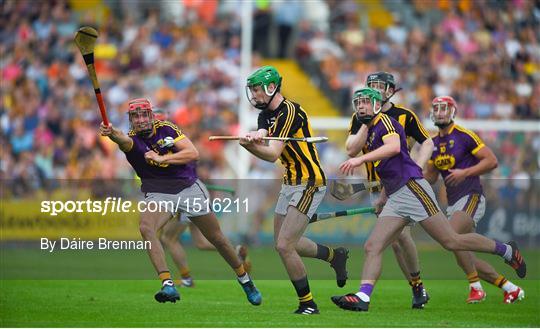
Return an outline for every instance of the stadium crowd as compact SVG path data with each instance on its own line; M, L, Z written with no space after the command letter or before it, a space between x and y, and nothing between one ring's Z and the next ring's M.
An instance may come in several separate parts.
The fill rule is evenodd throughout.
M467 118L490 119L540 119L540 100L532 95L540 93L540 3L536 1L474 1L470 0L450 1L384 1L386 7L374 8L373 2L346 1L329 1L327 15L328 27L302 24L296 54L301 63L312 63L304 65L315 75L319 75L322 86L346 114L349 110L351 93L366 77L368 73L384 69L394 74L402 90L399 99L417 111L419 117L429 116L430 103L435 95L452 94L460 105L460 116Z
M169 112L171 120L180 126L200 150L199 174L203 177L233 177L223 153L224 143L208 143L208 136L214 134L234 134L239 131L237 110L243 79L239 76L240 22L237 4L231 2L187 1L162 3L123 1L106 2L85 15L75 2L57 1L7 1L3 3L0 26L1 54L0 67L2 78L0 117L2 151L0 173L12 194L23 196L45 185L46 179L132 178L133 174L121 153L115 151L107 141L98 137L97 128L101 120L83 61L72 41L75 31L82 25L99 25L100 42L95 51L98 75L112 123L127 131L126 103L130 98L149 97L155 106ZM367 2L314 0L278 2L256 1L254 15L254 50L263 57L294 57L347 116L350 112L349 100L352 90L364 81L367 73L383 69L393 72L402 90L395 99L414 109L421 118L428 118L431 98L437 94L452 94L460 105L460 117L487 119L539 119L540 111L540 72L540 7L538 1L398 1ZM540 178L539 163L540 138L537 133L507 133L494 131L480 134L498 155L500 165L495 176L502 178L520 177L529 182L515 188L529 189L531 180ZM332 160L336 154L343 154L341 145L322 146L322 159Z
M2 96L1 119L3 149L1 170L2 178L10 178L15 195L23 195L41 186L46 179L133 178L122 154L114 151L106 140L98 137L97 129L101 120L83 61L72 41L78 27L85 24L99 24L100 41L95 51L97 73L105 98L109 118L114 125L128 131L127 103L129 99L148 96L156 107L166 110L170 116L199 147L201 156L199 171L204 174L211 167L214 173L226 170L220 143L207 143L207 136L221 132L234 132L237 128L237 111L239 84L239 19L229 17L235 12L223 6L218 17L215 7L185 7L182 13L175 12L170 3L157 4L126 1L102 8L91 21L67 2L7 1L2 7L1 48Z

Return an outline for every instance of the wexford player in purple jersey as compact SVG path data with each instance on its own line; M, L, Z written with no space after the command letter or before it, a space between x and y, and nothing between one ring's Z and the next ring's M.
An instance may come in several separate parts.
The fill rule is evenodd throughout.
M412 159L423 169L433 152L433 142L417 115L411 110L391 102L391 97L400 89L396 89L396 80L390 72L379 71L367 75L366 86L378 90L383 97L382 113L392 117L403 126L409 151L416 141L420 146L419 150ZM412 225L408 225L391 245L396 259L412 290L412 308L422 309L430 299L421 279L419 258L415 243L411 234ZM365 141L361 142L362 133L358 133L362 129L367 129L367 125L361 124L356 111L352 114L349 130L349 135L346 141L346 149L349 157L354 157L366 148ZM365 162L367 180L373 182L379 180L374 164L370 162ZM378 188L372 188L370 197L373 202L379 198Z
M202 250L215 251L216 249L204 236L194 223L191 222L185 213L178 215L164 225L161 230L160 240L162 244L169 252L173 261L177 267L180 278L174 281L179 286L191 288L195 285L188 263L186 251L180 242L179 236L189 227L191 237L193 244L197 249ZM251 262L247 254L247 246L241 245L237 245L235 249L239 258L243 261L244 269L250 274ZM153 108L153 112L154 120L168 121L168 112L159 108ZM212 187L208 185L208 190L211 191Z
M368 153L341 163L340 170L345 174L352 174L355 168L367 161L373 162L383 187L380 198L375 204L379 217L365 245L365 257L360 288L358 292L340 296L332 296L332 301L340 308L353 311L367 311L374 286L381 273L382 253L397 237L405 226L411 221L418 222L428 234L441 244L444 248L453 251L476 251L500 255L514 268L520 278L526 275L526 265L516 245L497 242L476 233L459 234L455 232L437 205L432 188L423 177L421 168L411 159L408 151L404 129L396 120L381 112L382 97L379 91L366 87L355 92L353 98L353 106L360 120L370 128L362 134L366 141Z
M428 181L432 183L436 182L440 173L443 177L448 199L447 215L449 216L450 224L458 234L473 232L479 220L483 217L485 210L485 201L479 176L489 172L497 167L497 159L489 147L485 145L476 134L454 123L454 119L457 108L455 100L450 96L435 97L432 103L431 118L439 129L438 135L433 138L435 145L434 151L426 169L425 176ZM512 303L525 297L523 290L495 271L493 267L485 261L475 258L474 254L468 251L454 251L457 262L465 273L470 283L470 293L466 303L477 303L482 301L487 297L480 282L480 277L504 290L504 303ZM515 246L514 242L510 242L511 247Z
M199 156L198 151L191 142L180 130L177 126L167 121L154 120L151 103L146 99L142 98L130 101L128 113L131 129L127 135L113 127L100 124L100 134L109 137L125 154L128 161L141 179L141 190L144 194L147 203L152 201L156 203L167 204L167 208L156 212L142 212L140 223L140 231L144 240L152 242L148 254L162 284L162 288L154 297L159 302L175 302L181 298L176 289L166 262L163 248L157 233L178 212L186 214L202 233L216 248L229 265L236 272L238 280L245 292L250 303L254 305L261 305L262 297L244 268L233 247L221 230L215 214L207 207L194 204L204 205L209 198L209 194L205 186L198 178L196 171L196 162Z

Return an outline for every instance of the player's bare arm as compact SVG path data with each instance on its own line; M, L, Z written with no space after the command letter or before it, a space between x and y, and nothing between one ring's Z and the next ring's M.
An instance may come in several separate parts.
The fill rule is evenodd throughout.
M423 172L424 177L430 184L434 184L437 180L439 176L439 172L432 162L428 162Z
M128 136L121 131L115 128L110 123L107 127L103 122L100 125L100 135L109 137L112 141L116 143L123 152L128 152L132 148L133 144L133 140Z
M261 139L268 136L268 130L264 129L260 129L255 132L252 132L252 138L254 142L258 142L261 143L265 142Z
M450 175L446 176L445 182L451 186L455 186L459 184L464 181L468 177L475 176L479 176L483 174L487 173L494 169L498 166L498 162L496 157L490 148L484 145L479 151L475 153L475 157L479 160L479 163L471 167L464 169L449 169Z
M349 157L354 157L360 153L366 142L368 129L367 125L362 125L359 130L357 134L353 134L348 136L346 142L346 150Z
M152 150L145 153L145 159L154 161L160 164L180 165L199 160L199 152L188 138L185 137L175 142L175 146L178 151L179 152L160 155Z
M349 175L353 174L354 168L359 166L366 162L373 162L388 158L400 153L400 136L396 134L392 134L388 135L384 138L384 145L377 149L373 151L356 158L350 159L346 161L340 165L340 169L344 174Z
M418 153L413 158L413 159L421 168L425 168L428 161L431 157L433 151L434 145L433 141L430 137L422 143Z
M267 145L263 144L257 143L247 135L240 139L239 143L247 150L254 155L263 160L271 162L275 162L279 157L283 151L285 147L285 142L272 140Z

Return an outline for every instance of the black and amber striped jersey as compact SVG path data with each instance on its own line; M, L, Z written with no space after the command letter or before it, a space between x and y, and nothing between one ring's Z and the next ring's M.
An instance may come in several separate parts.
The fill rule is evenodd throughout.
M404 129L407 140L407 144L409 151L413 146L415 142L422 144L426 139L430 138L428 133L417 116L413 111L402 106L391 103L391 108L384 113L399 122ZM349 128L349 135L355 135L359 130L362 124L358 119L355 112L352 116ZM369 181L380 180L376 173L374 165L370 162L366 162L366 168ZM366 150L364 146L364 154Z
M285 172L283 177L285 185L295 185L322 186L326 185L326 177L321 165L315 144L311 143L292 141L288 141L280 157L281 162L285 168ZM307 114L303 108L298 104L286 99L273 111L266 110L260 112L258 120L258 129L263 129L268 130L268 135L272 137L290 137L297 138L312 137L313 135Z

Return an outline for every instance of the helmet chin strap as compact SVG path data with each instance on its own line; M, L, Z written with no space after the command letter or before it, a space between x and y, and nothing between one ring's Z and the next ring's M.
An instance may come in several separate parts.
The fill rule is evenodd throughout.
M268 105L268 103L257 103L253 106L256 108L260 110L264 110L267 109Z
M362 116L358 116L359 121L363 124L367 125L373 120L374 116L375 115L366 115Z
M151 128L149 129L142 130L139 132L137 132L137 136L138 135L142 137L146 138L150 137L151 133L152 135L153 129Z
M277 90L271 97L268 103L264 103L256 104L255 107L260 110L264 110L268 109L269 106L275 96L277 92Z
M373 114L368 114L361 116L359 116L357 112L356 116L358 117L358 121L359 121L367 126L373 119L374 118L382 111L382 107L384 104L384 102L381 102L381 106L380 106L378 111L375 111L375 106L377 103L376 99L375 101L374 99L372 103L373 109Z
M376 116L382 111L382 105L385 103L381 103L381 106L380 106L378 111L376 113L374 109L374 114L370 114L362 116L357 116L359 120L362 124L368 125L374 118ZM373 108L375 108L376 102L376 100L373 100Z
M383 101L381 105L381 110L387 102L398 92L402 90L402 88L397 88L399 89L395 89L390 96L386 98L387 99Z
M281 85L279 85L272 95L268 103L263 103L254 105L254 107L255 107L260 110L264 110L268 109L269 106L277 93L279 92ZM266 85L265 87L265 94L266 92Z
M444 129L453 123L454 123L455 112L455 108L452 108L452 111L449 119L448 122L443 123L439 123L435 120L433 112L430 114L431 118L434 123L434 125L441 129Z
M144 138L148 138L153 133L154 127L154 122L155 122L153 114L150 114L150 118L149 120L150 126L148 129L144 129L139 131L136 131L136 135L137 135ZM133 128L135 131L134 127Z
M449 122L443 123L438 123L436 122L434 123L438 128L443 129L449 126L455 121L452 120L447 121Z

